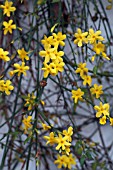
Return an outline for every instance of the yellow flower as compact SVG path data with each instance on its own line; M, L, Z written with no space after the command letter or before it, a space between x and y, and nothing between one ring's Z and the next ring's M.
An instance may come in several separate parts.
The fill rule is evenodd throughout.
M80 77L83 79L87 76L88 70L88 68L86 68L86 63L80 63L79 62L78 67L75 72L78 73L80 73Z
M49 66L50 70L50 74L54 76L55 75L58 73L56 68L56 64L52 62L51 62Z
M28 60L29 60L29 56L27 54L29 53L25 51L23 47L22 49L18 49L17 51L19 55L23 62L25 60L23 59Z
M102 41L105 39L101 36L100 37L101 31L99 30L95 32L94 31L92 28L90 30L89 28L89 33L88 38L87 36L89 43L90 41L90 44L96 43L97 40Z
M26 71L29 70L29 66L25 66L25 62L21 62L23 63L21 65L17 63L14 64L14 66L16 69L11 72L16 73L18 73L18 77L19 76L23 73L26 77Z
M58 137L57 136L57 140L58 146L57 144L56 150L60 150L58 149L62 148L62 150L65 150L66 146L71 146L71 145L68 141L67 143L68 137L67 136L63 137L62 136L60 133Z
M105 116L109 116L109 107L110 109L109 103L102 104L102 103L101 101L99 106L95 105L97 106L94 106L94 109L97 111L96 116L98 118L102 116L102 114Z
M64 135L69 138L66 140L70 142L72 141L71 135L72 137L73 132L73 128L71 126L68 128L68 132L67 130L63 130L63 135Z
M45 47L45 51L43 50L39 52L39 55L43 57L45 57L45 58L44 62L47 63L51 60L49 59L56 59L56 57L54 53L55 48L54 50L54 48L49 48L51 47L47 46Z
M0 91L3 92L4 92L8 95L10 95L11 92L9 92L15 88L10 84L13 83L9 80L3 81L5 80L0 80Z
M110 117L110 125L113 126L113 118Z
M80 88L76 90L72 90L72 98L73 98L75 103L79 102L78 101L78 100L82 100L83 98L82 97L84 94L83 90L82 92Z
M65 46L65 42L63 40L67 39L66 38L66 34L62 34L62 32L58 32L57 34L55 33L52 34L54 38L53 41L52 45L54 45L57 49L58 45Z
M43 128L44 130L48 130L51 129L51 126L45 125L47 124L42 123Z
M56 60L52 63L54 63L56 67L56 74L55 75L59 74L57 73L59 72L63 72L65 63L64 63L62 59L61 61L59 60L60 61Z
M28 106L28 110L32 110L34 105L35 105L35 101L36 97L33 93L31 94L27 94L29 95L25 98L26 104L25 102L24 106Z
M67 156L67 166L70 170L71 168L72 165L76 165L75 158L71 155L73 154L69 154L69 156Z
M80 75L81 78L84 79L89 75L87 75L88 73L88 68L85 68L81 70ZM88 76L88 78L89 78L89 77Z
M6 80L5 84L4 85L4 90L7 95L10 95L10 91L14 89L14 87L10 84L13 83L9 80Z
M91 61L94 62L96 55L94 55L93 57L92 55Z
M80 73L79 69L81 70L81 69L84 69L86 67L86 63L83 63L81 62L78 64L78 67L77 70L76 69L77 73ZM78 69L78 68L80 68Z
M88 32L84 32L83 34L80 28L78 28L77 31L78 32L74 34L75 38L74 43L78 45L80 48L82 45L82 43L88 43L88 41L86 37L88 34Z
M52 132L48 135L50 136L44 136L44 139L48 141L47 142L46 144L48 144L52 145L56 143L57 142L56 137L55 137L53 132Z
M87 75L83 77L83 81L84 79L83 83L84 87L87 83L90 87L91 86L92 80L91 76Z
M43 40L41 40L41 41L44 46L44 49L46 49L41 51L40 50L39 55L45 58L45 59L43 63L44 67L43 65L42 70L44 70L44 78L47 78L50 73L53 76L55 76L59 73L57 72L61 72L65 69L64 68L65 63L64 63L62 58L61 58L64 54L64 52L62 51L57 51L58 45L60 45L64 46L66 44L63 41L66 37L65 33L64 35L60 32L56 33L58 34L54 33L53 32L53 36L46 37L46 35L45 35ZM54 45L54 49L53 47Z
M1 47L0 50L0 59L4 60L6 62L10 60L10 59L7 55L10 53L8 51L4 51Z
M64 69L64 67L65 63L63 62L58 62L58 60L53 61L55 62L51 62L49 66L50 70L50 74L53 76L57 75L59 70L61 73Z
M106 116L103 116L103 117L99 119L99 123L103 125L106 124Z
M93 46L93 50L97 53L95 54L99 54L105 51L105 46L106 45L102 44L102 42L97 42L99 43L95 43Z
M5 81L4 80L0 80L0 91L3 92L4 90L4 85Z
M17 9L14 7L12 7L13 3L12 1L10 2L7 0L6 0L4 5L0 5L0 8L2 8L4 12L4 16L5 14L9 17L10 17L10 13L15 11Z
M96 98L99 98L102 93L103 95L102 87L104 86L100 85L100 86L96 84L93 85L95 86L90 89L91 93L96 95Z
M65 148L66 149L62 151L62 155L63 154L69 155L70 151L70 146L66 146Z
M78 67L75 72L77 73L81 73L83 69L84 70L86 67L86 63L80 63L79 62Z
M57 49L55 49L54 52L55 58L51 60L54 61L62 59L61 57L64 56L64 52L62 51L57 51Z
M57 158L58 159L54 161L54 163L59 165L58 166L59 169L63 167L61 166L67 167L67 156L65 155L61 155L63 156L58 155Z
M69 154L69 156L64 155L60 156L60 155L57 156L57 160L54 161L55 164L58 164L58 168L62 168L63 165L66 169L67 166L68 170L69 168L70 170L72 165L76 165L75 158L71 155L73 154Z
M42 69L44 72L44 78L47 78L50 72L50 66L44 62L43 65L44 63L44 67Z
M41 69L44 70L44 78L48 77L49 73L50 74L53 76L57 75L59 70L59 72L62 72L64 70L64 66L65 64L62 60L61 58L61 62L57 59L56 61L55 59L53 63L52 61L49 65L44 62L43 65L44 63L44 67Z
M9 22L4 21L3 24L3 26L6 28L3 28L4 32L4 36L5 35L9 32L11 35L12 33L12 29L16 29L16 25L11 23L13 23L13 20L9 20Z
M32 116L28 116L26 119L25 115L22 121L24 125L23 129L24 129L26 133L29 129L33 128L32 127L32 123L31 125L32 120Z
M12 77L14 75L14 71L9 71L9 75Z
M44 46L45 47L51 47L51 45L53 41L53 36L46 37L48 36L44 35L44 39L41 40L41 42Z
M102 44L102 42L98 42L98 43L93 45L93 49L97 55L101 55L99 54L103 55L101 56L107 59L108 60L110 60L110 58L106 55L105 50L105 46L106 45Z

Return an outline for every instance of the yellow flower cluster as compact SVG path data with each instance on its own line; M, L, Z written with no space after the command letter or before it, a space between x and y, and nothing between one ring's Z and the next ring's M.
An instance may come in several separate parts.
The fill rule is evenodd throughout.
M5 92L7 94L5 95L10 95L11 92L9 92L15 88L12 86L12 82L9 80L2 80L1 78L0 83L0 92L3 92L1 93ZM10 60L10 58L8 56L9 52L8 51L4 51L1 47L0 49L0 59L4 61L5 62L11 61ZM2 75L1 77L3 77Z
M86 63L80 63L79 62L78 67L75 72L78 74L79 73L81 78L83 79L83 85L89 84L87 85L91 86L92 81L91 76L88 75L88 68L86 68ZM101 85L100 86L96 84L94 84L93 87L90 88L91 93L96 96L97 100L99 98L101 94L103 94L102 88L104 87ZM80 94L81 95L80 91L81 93L80 88L77 94L72 93L74 96L71 98L74 98L75 95L76 98L76 100L78 100L77 97L78 99ZM77 101L74 102L77 103Z
M80 76L83 80L83 84L85 87L86 84L90 86L91 86L92 80L90 75L88 75L88 68L86 68L86 63L80 63L79 62L78 67L75 72L78 74L80 74ZM82 92L80 88L76 89L78 90L74 90L70 91L72 92L72 98L73 98L75 103L79 102L77 101L79 100L83 101L82 95L83 97L84 93L83 90Z
M65 46L65 44L64 40L66 39L66 35L61 33L62 32L58 32L56 35L56 33L52 33L52 36L47 37L45 34L43 41L42 39L41 41L44 47L44 50L40 51L39 54L40 56L44 57L43 67L44 66L42 69L44 72L44 78L47 78L50 73L53 76L55 76L59 73L57 72L62 72L64 69L65 62L64 64L62 57L64 54L64 52L62 51L58 51L59 44L61 46Z
M104 124L106 124L106 121L108 118L111 124L109 125L113 125L113 118L110 117L109 111L109 107L110 107L108 103L107 103L103 105L102 106L102 102L100 102L100 106L94 106L94 109L97 111L96 116L98 118L100 118L99 123L103 125ZM80 74L80 76L84 81L83 80L83 85L89 84L87 85L91 86L91 78L89 78L89 80L85 78L89 75L87 75L88 71L88 69L86 67L86 63L80 63L79 62L78 67L75 72ZM92 95L95 95L96 99L99 99L102 94L103 94L103 89L102 91L103 86L101 85L99 86L98 84L94 84L91 88L90 86L90 91ZM72 98L73 98L75 103L79 102L77 101L79 100L83 101L82 95L83 97L84 93L84 91L83 93L79 87L77 90L72 90Z
M110 125L113 126L113 118L110 117L110 115L109 111L110 107L109 103L102 104L102 103L101 101L99 106L97 105L94 106L94 108L97 112L96 113L96 117L99 118L99 123L103 125L106 124L106 123L107 118L110 122Z
M22 63L21 64L15 63L14 65L15 69L10 71L9 74L11 76L12 76L16 73L18 73L18 76L21 76L19 75L24 74L25 77L26 75L26 71L29 70L29 66L26 66L25 64L25 60L29 60L29 56L26 55L30 52L26 52L24 48L20 49L18 49L17 52L18 52L20 59L21 57Z
M10 95L10 91L14 89L14 87L10 84L13 83L9 80L0 80L0 91L3 92L4 92L8 95ZM0 8L4 9L3 10L3 14L7 16L8 17L10 17L10 13L15 11L17 9L11 5L13 5L13 3L11 0L10 2L7 0L6 0L4 4L5 5L0 5ZM14 22L13 21L11 18L10 20L6 22L5 20L3 23L3 27L4 25L3 31L4 29L4 35L5 35L9 32L11 34L12 34L12 30L15 29L16 29L16 25L12 23ZM9 52L8 51L4 51L1 47L0 50L0 59L1 59L6 62L10 61L10 58L8 56ZM19 70L19 66L16 65L18 68ZM18 72L17 70L14 72ZM13 72L12 73L13 75Z
M106 122L107 118L110 122L110 125L113 126L113 118L110 117L109 109L110 107L109 103L102 104L102 103L101 101L99 106L97 105L94 106L94 108L97 112L96 113L96 117L99 118L99 123L102 125L106 124ZM92 95L95 95L96 99L100 98L100 97L103 93L103 89L102 91L103 86L101 84L100 86L96 84L94 84L93 87L90 88L90 91Z
M72 140L72 137L71 137L73 134L73 128L71 126L67 129L69 130L63 130L63 132L62 133L58 131L57 133L52 132L48 135L50 136L44 136L44 139L48 141L47 142L46 144L54 145L55 144L57 145L56 148L57 151L58 149L61 154L62 152L62 155L58 155L57 160L56 159L54 163L57 164L58 164L58 168L61 168L63 166L69 168L67 169L71 169L71 166L76 164L75 159L72 155L71 153L70 155L70 148ZM43 128L46 130L51 129L51 127L44 124L43 123Z
M25 61L23 60L29 60L29 57L27 56L28 52L25 51L23 47L22 49L18 49L18 51L17 51L19 55L19 57L22 59L22 63L21 64L15 63L14 65L15 69L10 71L9 74L11 76L12 76L16 73L18 73L18 77L19 76L22 74L24 74L26 77L26 71L29 70L29 66L25 66ZM0 91L3 92L4 92L8 95L10 95L10 91L14 89L14 88L11 84L13 83L9 80L0 80ZM4 51L1 47L0 49L0 59L1 59L5 62L11 61L10 60L10 58L8 56L9 52L8 51ZM30 109L30 106L29 107Z
M111 124L109 125L113 125L113 117L112 119L109 115L109 107L110 107L108 103L107 103L103 105L102 106L102 102L100 102L100 106L94 106L94 109L97 110L96 117L99 118L100 118L99 123L102 124L106 124L106 119L109 119ZM96 84L94 84L90 89L91 94L94 95L95 95L96 99L100 98L100 97L103 93L103 89L102 91L103 86L101 84L100 86ZM87 76L88 69L86 67L86 63L80 63L79 62L78 67L75 72L80 74L80 77L83 79L85 79L86 75ZM82 95L83 97L84 93L83 90L82 92L80 88L76 89L78 90L72 90L72 98L73 98L75 103L79 102L77 101L79 100L83 101ZM87 83L89 85L91 85L91 81L88 82L88 80ZM87 80L85 80L84 80L83 84L83 85L87 85L84 82Z
M79 73L81 78L83 79L83 85L85 86L87 83L90 87L91 86L92 80L90 75L88 75L88 68L86 68L86 63L80 63L79 62L78 67L75 72L78 74Z
M89 44L91 45L90 49L94 52L94 55L93 55L91 60L94 61L96 56L100 56L108 60L110 60L110 59L105 52L106 50L106 48L104 44L103 43L104 39L101 35L101 31L99 30L95 32L91 27L88 32L82 32L80 28L78 28L76 33L74 34L75 38L74 43L81 47L84 45L82 44ZM99 123L101 124L105 124L107 119L109 119L110 123L110 125L113 125L113 118L110 117L109 111L109 107L110 107L108 103L102 104L102 102L100 102L100 106L94 106L94 109L97 111L96 116L98 119L99 117ZM79 63L77 68L75 72L78 74L80 74L80 76L83 80L83 85L87 85L91 86L92 82L91 76L88 75L88 68L86 68L86 64L85 62L83 63ZM99 99L102 94L103 94L103 89L102 91L103 86L101 85L94 84L91 88L90 86L90 91L92 95L95 95L96 99ZM78 100L83 100L82 97L84 95L84 91L83 93L80 88L77 90L72 90L72 98L74 98L74 102L77 103Z
M109 116L109 104L108 103L104 104L101 103L103 102L100 102L100 106L94 106L94 109L97 110L96 117L98 118L102 116L102 114L105 116Z
M82 32L80 28L78 28L77 31L78 32L74 34L75 38L74 43L78 45L80 47L84 44L82 43L87 44L88 44L88 43L92 45L92 49L95 53L92 58L92 61L94 61L95 57L99 55L108 60L110 60L108 56L106 55L105 50L106 50L105 45L101 42L105 40L104 39L101 35L101 31L99 30L95 32L94 31L91 27L88 32Z
M8 0L6 0L4 4L5 5L0 5L0 8L4 9L3 10L3 14L7 16L8 17L10 17L10 13L15 11L17 9L11 5L13 5L13 4L12 0L10 3ZM4 29L3 27L4 33L5 36L8 32L11 34L12 34L12 30L15 29L16 29L16 25L11 23L13 23L13 20L11 19L10 18L9 22L4 21L3 23Z
M109 116L109 108L110 107L108 103L105 104L102 104L102 102L100 102L100 105L98 106L96 105L96 106L94 106L94 108L97 111L96 116L97 118L100 118L100 124L105 124L106 123L106 118ZM101 118L100 117L101 117Z
M63 156L58 155L57 158L58 159L54 161L54 163L59 165L58 166L59 169L62 168L62 164L65 168L71 169L72 164L73 165L76 165L75 159L72 154L67 155L69 156L65 155L61 155Z

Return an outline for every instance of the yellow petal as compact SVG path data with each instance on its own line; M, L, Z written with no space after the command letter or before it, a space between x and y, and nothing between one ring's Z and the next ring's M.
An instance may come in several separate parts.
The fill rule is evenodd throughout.
M14 40L12 40L11 43L12 45L14 42Z
M0 79L3 78L4 75L2 75L1 74Z
M43 106L45 105L45 102L42 100L40 101Z
M21 31L22 31L22 28L20 27L16 27Z
M53 32L55 28L58 24L57 22L51 29L51 34Z

